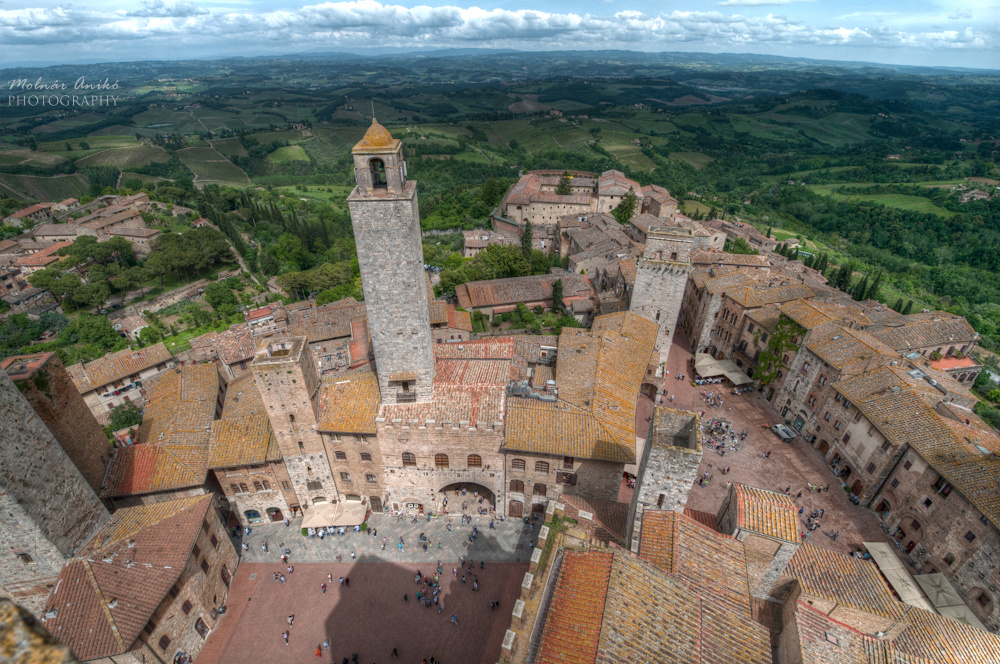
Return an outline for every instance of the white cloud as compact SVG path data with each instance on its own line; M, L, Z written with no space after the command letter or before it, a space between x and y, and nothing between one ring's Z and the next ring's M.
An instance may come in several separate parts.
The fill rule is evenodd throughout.
M955 12L947 17L950 20L972 19L972 12L966 8L966 10L960 11Z
M716 3L720 6L763 6L786 5L798 2L813 2L816 0L726 0Z
M483 46L537 49L624 48L652 50L749 50L790 53L803 46L868 49L968 49L997 53L995 31L987 26L949 32L941 28L904 30L863 23L863 17L842 17L840 25L819 26L782 16L751 17L714 11L675 11L650 14L629 10L600 15L450 6L403 6L368 0L325 2L292 9L257 11L237 5L245 0L202 0L208 9L190 2L167 3L162 0L146 0L142 9L128 13L84 9L77 6L8 10L0 10L0 43L4 43L8 62L19 48L41 52L43 45L72 54L77 44L96 44L106 52L138 42L169 57L169 53L196 55L196 50L237 54L281 53L352 46L403 47ZM765 4L765 0L726 0L721 4ZM766 0L766 4L785 4L793 0ZM970 62L980 62L982 57L970 56Z

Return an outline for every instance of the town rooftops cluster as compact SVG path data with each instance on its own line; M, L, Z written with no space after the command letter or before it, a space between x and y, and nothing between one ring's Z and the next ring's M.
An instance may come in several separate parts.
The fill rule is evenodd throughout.
M147 369L168 362L172 356L162 342L144 348L135 350L128 348L104 356L90 362L74 364L66 368L81 395L85 394Z

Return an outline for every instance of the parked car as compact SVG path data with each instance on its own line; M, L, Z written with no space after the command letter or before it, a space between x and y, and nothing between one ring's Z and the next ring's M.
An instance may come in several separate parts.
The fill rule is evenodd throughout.
M784 425L775 425L771 427L773 432L784 442L789 442L795 438L797 434L794 430Z

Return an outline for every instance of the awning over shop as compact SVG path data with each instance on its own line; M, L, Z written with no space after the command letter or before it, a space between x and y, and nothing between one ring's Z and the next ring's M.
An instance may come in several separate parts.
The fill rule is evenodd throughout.
M317 505L310 508L303 519L302 527L310 528L338 526L355 526L363 523L367 512L367 505L360 501L340 501L342 502Z
M735 385L741 385L752 382L752 379L745 375L741 369L732 361L727 359L717 360L710 355L705 353L696 354L695 371L700 377L707 377L724 376Z
M937 612L952 619L985 631L984 625L966 605L952 585L943 574L939 573L914 576L914 579L927 596Z
M904 603L930 611L935 612L933 605L915 581L913 577L896 555L891 545L883 542L863 542L865 547L894 591Z

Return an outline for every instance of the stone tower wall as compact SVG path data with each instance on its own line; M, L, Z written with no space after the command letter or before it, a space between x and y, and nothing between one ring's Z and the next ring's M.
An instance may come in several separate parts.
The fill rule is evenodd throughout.
M434 365L426 288L415 181L405 183L404 192L399 196L389 195L384 189L368 196L357 187L348 199L365 295L368 323L374 351L383 404L395 404L405 381L407 389L416 392L416 401L429 401L432 395Z
M291 485L302 507L309 507L318 496L330 502L336 502L340 496L321 434L315 431L318 419L319 377L305 337L273 338L257 353L252 368L255 381L283 456Z
M36 613L42 610L65 558L77 550L109 516L108 511L41 419L5 372L0 371L0 517L0 585L20 603Z
M18 387L36 413L42 420L93 490L99 492L103 482L112 449L107 437L72 381L58 357L52 355L32 376L16 381Z
M630 304L630 311L656 323L658 327L656 347L659 355L659 364L656 375L661 378L663 374L662 363L666 362L672 343L672 338L676 328L690 269L689 264L641 259L637 263L635 283Z

